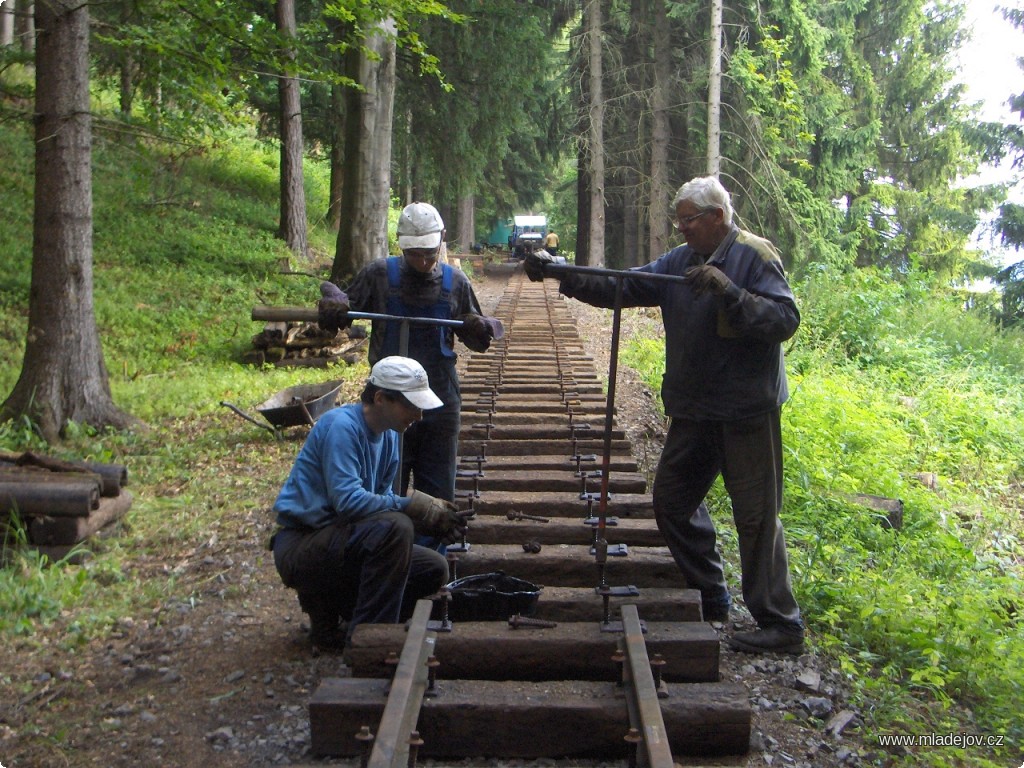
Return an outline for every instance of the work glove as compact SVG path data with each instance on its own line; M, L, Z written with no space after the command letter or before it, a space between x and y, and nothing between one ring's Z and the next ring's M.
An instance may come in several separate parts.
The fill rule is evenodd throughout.
M320 287L322 297L317 304L318 314L317 323L323 330L336 333L350 325L351 321L347 316L350 309L347 295L333 283L329 281L323 281Z
M684 280L690 284L695 293L699 295L708 292L720 296L724 295L734 284L723 272L716 267L706 264L687 269L684 273Z
M464 314L456 318L464 324L455 329L455 333L465 345L474 351L481 352L486 351L489 347L491 339L500 339L504 334L503 324L496 318L483 316L476 314Z
M467 535L470 520L476 517L476 512L471 510L466 510L456 512L459 520L448 534L440 538L440 543L447 545L460 541Z
M543 249L529 253L524 260L524 270L528 278L534 282L542 281L545 276L545 270L548 265L555 263L554 257L546 251Z
M466 526L466 522L460 515L455 504L445 500L433 497L420 491L413 491L410 502L405 508L405 512L413 521L415 531L420 534L431 536L447 542L460 526L464 533ZM454 541L455 537L449 540Z

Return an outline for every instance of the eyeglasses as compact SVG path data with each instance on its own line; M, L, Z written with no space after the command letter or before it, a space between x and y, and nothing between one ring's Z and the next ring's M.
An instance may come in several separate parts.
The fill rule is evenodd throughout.
M429 250L419 249L408 249L404 251L405 256L426 261L435 261L438 257L438 250L436 249Z
M678 230L682 229L682 227L691 223L697 219L713 211L715 209L706 209L692 215L683 217L674 217L672 220L673 227Z

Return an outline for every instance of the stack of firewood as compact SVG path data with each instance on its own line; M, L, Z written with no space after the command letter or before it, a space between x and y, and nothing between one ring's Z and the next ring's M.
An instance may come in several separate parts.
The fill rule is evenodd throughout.
M127 469L124 465L78 461L66 461L30 452L19 454L0 453L0 527L8 530L5 540L8 546L18 539L10 535L11 526L22 525L27 537L27 544L55 560L64 557L74 547L122 518L131 506L133 496L122 488L127 484Z
M244 362L255 365L272 364L276 366L292 366L325 367L330 364L341 362L352 364L359 361L365 354L362 350L367 338L365 328L357 325L336 333L323 330L315 323L287 321L274 321L266 323L262 331L252 337L253 349L244 354Z

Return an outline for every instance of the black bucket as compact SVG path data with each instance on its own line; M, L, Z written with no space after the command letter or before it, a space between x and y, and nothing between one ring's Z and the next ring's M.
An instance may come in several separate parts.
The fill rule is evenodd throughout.
M514 614L529 616L534 614L542 587L499 571L491 573L468 576L450 582L447 586L451 593L451 601L449 605L449 617L454 621L504 621Z

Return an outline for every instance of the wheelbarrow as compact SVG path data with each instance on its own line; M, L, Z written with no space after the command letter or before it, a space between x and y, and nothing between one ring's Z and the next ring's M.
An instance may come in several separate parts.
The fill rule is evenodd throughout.
M221 405L227 407L244 419L260 427L271 431L277 439L282 439L281 430L286 427L302 425L312 426L318 418L336 405L338 393L343 383L341 379L320 384L298 385L287 388L274 395L257 407L256 411L269 423L264 423L252 417L231 402L221 401Z

